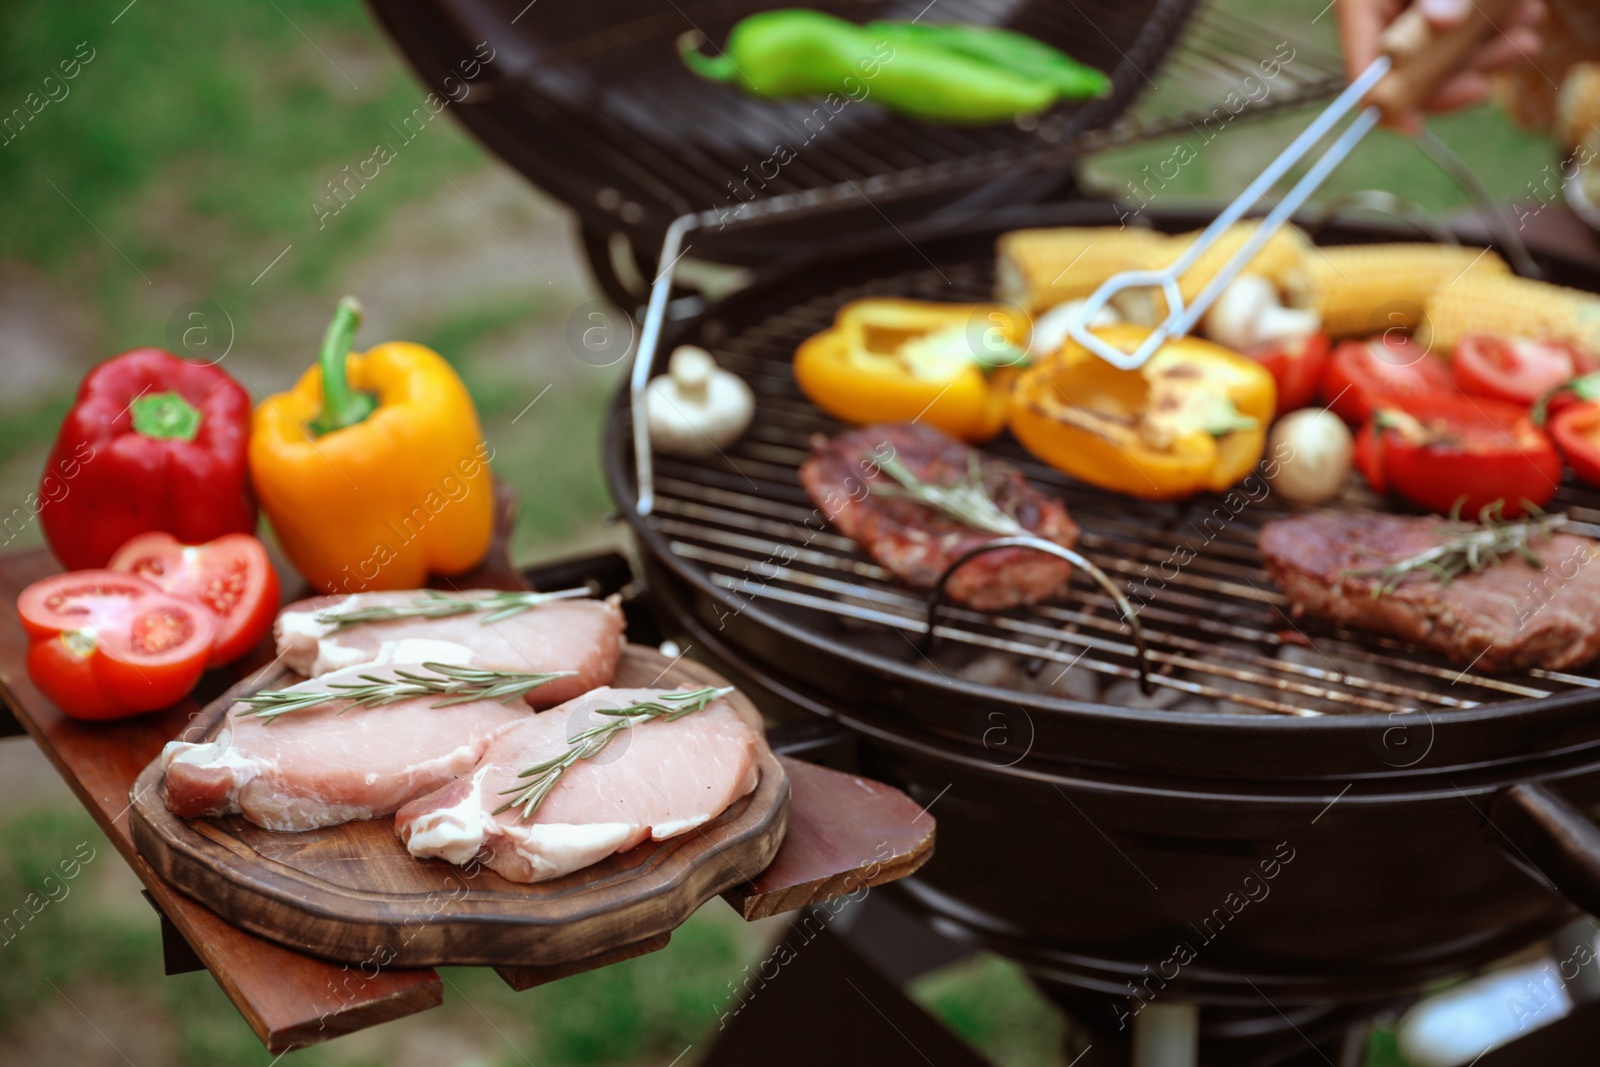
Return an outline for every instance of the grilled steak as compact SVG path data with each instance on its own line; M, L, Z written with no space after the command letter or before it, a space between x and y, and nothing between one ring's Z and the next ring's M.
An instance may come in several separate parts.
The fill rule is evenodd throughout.
M1369 572L1415 556L1478 526L1441 519L1358 512L1311 514L1266 523L1258 541L1266 569L1289 596L1295 616L1307 614L1344 626L1397 637L1441 652L1454 661L1490 673L1578 667L1600 653L1600 567L1591 566L1600 553L1593 539L1562 533L1532 539L1529 547L1545 565L1542 571L1513 553L1478 573L1467 572L1447 583L1425 569L1412 572L1392 590L1373 596L1384 581Z
M966 524L903 495L900 485L879 467L891 454L922 483L947 487L969 480L975 458L980 482L988 497L1027 532L1070 548L1077 541L1078 529L1061 502L1030 486L1019 471L931 428L913 423L890 423L861 428L830 439L814 438L812 456L800 467L800 478L812 500L838 529L864 548L876 561L911 586L930 587L959 555L1001 535ZM1008 548L977 557L953 575L946 589L950 598L980 610L998 610L1047 599L1065 590L1073 567L1052 556L1023 548Z

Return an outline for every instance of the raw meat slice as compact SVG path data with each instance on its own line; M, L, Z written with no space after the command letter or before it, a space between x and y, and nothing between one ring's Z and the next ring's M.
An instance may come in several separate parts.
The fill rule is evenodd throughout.
M355 624L337 630L316 618L321 613L375 606L405 605L431 595L426 589L311 598L285 606L274 627L278 653L288 667L308 677L359 664L418 664L429 661L521 672L577 671L574 677L555 680L529 692L525 699L534 708L551 707L611 682L622 650L624 622L619 599L554 601L487 624L479 614L467 614L435 619L406 619ZM470 600L494 594L491 590L471 590L452 595Z
M1600 555L1600 547L1590 538L1560 532L1530 540L1529 547L1546 566L1541 570L1512 554L1476 573L1464 573L1446 584L1427 571L1414 572L1390 591L1374 596L1382 581L1371 572L1429 550L1480 527L1437 517L1352 512L1306 514L1266 523L1258 539L1265 569L1286 592L1296 616L1309 614L1340 625L1390 635L1439 651L1454 661L1491 674L1540 668L1565 671L1583 666L1600 654L1600 569L1590 566Z
M964 524L924 505L878 487L899 488L879 467L885 455L895 455L916 478L929 484L949 486L970 479L974 460L984 492L1028 533L1070 548L1077 542L1078 528L1059 499L1034 488L1016 468L920 423L870 425L832 438L814 437L812 454L802 465L798 475L809 496L833 524L903 582L922 588L932 587L946 568L963 554L1000 535ZM1052 556L1022 548L1005 548L975 558L950 577L946 590L950 599L987 612L1048 600L1066 591L1073 565Z
M476 701L435 708L440 697L429 696L366 709L344 700L290 713L270 721L250 715L247 705L234 705L215 741L200 743L171 741L162 752L166 773L166 806L184 817L241 812L249 822L272 830L298 831L390 814L406 803L472 770L495 737L532 716L524 704ZM362 665L287 687L290 691L323 690L332 682L356 682L362 673L391 678L396 669Z
M615 708L658 697L662 690L606 688L533 716L496 738L471 774L403 807L396 815L396 831L415 857L438 857L463 866L476 857L510 881L531 882L559 877L650 839L663 840L707 823L758 784L758 759L766 744L759 721L748 721L730 702L721 699L675 721L650 720L620 735L596 757L572 764L526 823L515 809L493 814L508 798L503 792L527 784L516 776L523 770L568 751L568 737L605 721L593 708Z

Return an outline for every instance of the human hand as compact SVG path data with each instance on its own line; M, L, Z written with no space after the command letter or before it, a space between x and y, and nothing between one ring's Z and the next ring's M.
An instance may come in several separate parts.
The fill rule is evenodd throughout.
M1522 59L1535 57L1541 48L1541 40L1534 26L1544 14L1541 0L1524 0L1494 34L1469 58L1463 70L1451 77L1434 92L1425 105L1427 111L1450 111L1485 100L1490 90L1486 74ZM1368 67L1381 51L1381 34L1408 5L1404 0L1335 0L1347 72L1352 79ZM1432 29L1445 30L1461 22L1472 10L1473 0L1417 0ZM1420 126L1420 113L1401 117L1398 125L1413 131Z

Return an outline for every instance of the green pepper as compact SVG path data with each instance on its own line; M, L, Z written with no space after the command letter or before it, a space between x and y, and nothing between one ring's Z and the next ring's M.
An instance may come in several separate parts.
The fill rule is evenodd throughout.
M1048 83L1065 99L1088 99L1106 95L1111 89L1110 79L1103 72L1079 62L1053 46L1024 34L993 26L943 23L931 24L897 21L878 21L866 24L867 33L885 38L895 45L905 42L920 42L1000 67L1033 80Z
M714 58L698 51L699 35L691 31L678 39L680 54L687 67L702 77L739 86L763 98L807 97L835 93L857 100L870 98L893 111L926 120L959 124L989 124L1045 110L1059 95L1053 85L940 46L903 37L894 42L861 26L820 12L800 9L761 12L735 24L724 50Z

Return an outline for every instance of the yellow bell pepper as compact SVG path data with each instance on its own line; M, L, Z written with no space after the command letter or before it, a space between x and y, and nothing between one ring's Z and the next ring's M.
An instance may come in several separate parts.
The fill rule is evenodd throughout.
M804 341L797 350L793 366L796 382L807 397L834 417L860 425L882 422L920 421L968 442L981 442L996 436L1005 426L1007 392L1023 357L1028 327L1018 312L995 305L942 304L893 299L865 299L843 306L831 328Z
M1276 385L1270 373L1252 359L1198 338L1180 338L1163 345L1141 369L1121 371L1072 341L1057 355L1023 372L1013 390L1008 421L1013 434L1035 457L1089 484L1146 499L1178 499L1204 490L1223 491L1244 478L1259 463L1276 403ZM1135 326L1116 326L1094 331L1125 350L1133 350L1150 330Z
M399 342L382 344L361 355L349 351L361 313L353 298L343 298L323 343L320 361L303 375L291 391L267 397L254 410L248 460L257 495L288 558L312 586L328 594L419 587L430 573L455 574L470 570L484 559L494 530L494 493L488 463L493 454L483 439L468 392L448 363L430 348Z

